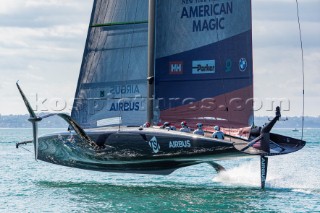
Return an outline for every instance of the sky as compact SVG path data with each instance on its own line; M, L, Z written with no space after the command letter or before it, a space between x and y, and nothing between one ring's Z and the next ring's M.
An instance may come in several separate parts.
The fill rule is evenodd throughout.
M27 112L15 85L17 79L37 112L56 111L66 108L65 112L70 112L75 92L92 8L93 0L0 0L0 70L1 74L0 89L0 114L4 115L13 114L26 114ZM253 28L254 85L255 107L255 116L273 116L272 103L278 104L282 100L283 116L302 116L302 67L298 25L297 21L296 0L252 0ZM305 73L305 114L309 116L320 116L320 0L304 0L299 2L301 27L304 51Z

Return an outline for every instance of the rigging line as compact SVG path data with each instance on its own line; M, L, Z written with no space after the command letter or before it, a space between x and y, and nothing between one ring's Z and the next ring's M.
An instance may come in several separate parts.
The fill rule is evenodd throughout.
M302 33L300 19L299 5L298 0L296 0L297 15L297 19L299 28L299 32L300 44L301 51L302 69L302 80L303 80L302 84L303 88L302 93L302 113L302 127L301 140L303 140L304 136L304 125L305 117L304 119L305 113L305 70L304 53L302 37Z
M23 147L19 147L21 148L28 152L33 153L31 151Z

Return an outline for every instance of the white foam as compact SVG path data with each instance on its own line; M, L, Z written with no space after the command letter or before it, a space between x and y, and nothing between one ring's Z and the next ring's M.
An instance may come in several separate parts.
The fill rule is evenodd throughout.
M215 177L213 179L214 182L218 182L226 185L247 186L256 187L260 187L260 162L255 160L247 162L245 162L239 166L220 173ZM274 174L268 174L267 181L271 181L280 178L278 175Z
M317 172L317 164L312 167L303 165L298 165L303 163L296 159L285 157L269 158L268 174L267 177L266 186L270 188L278 188L293 189L293 191L308 193L313 193L314 190L319 191L320 187L320 179L315 175ZM239 186L243 186L260 187L260 163L258 159L254 159L250 161L243 161L240 165L222 172L212 179L214 181L226 185ZM312 162L308 161L308 165Z

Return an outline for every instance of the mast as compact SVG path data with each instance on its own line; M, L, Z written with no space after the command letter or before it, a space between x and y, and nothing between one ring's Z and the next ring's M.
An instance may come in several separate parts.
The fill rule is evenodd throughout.
M154 82L155 54L154 52L155 48L155 0L149 0L149 12L148 31L149 35L148 36L148 86L147 107L147 121L152 124L153 124L153 107L154 100L153 102L154 96Z

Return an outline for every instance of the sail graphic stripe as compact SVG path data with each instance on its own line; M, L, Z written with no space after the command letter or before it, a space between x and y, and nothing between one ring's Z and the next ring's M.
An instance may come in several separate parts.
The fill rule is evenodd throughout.
M149 22L147 21L134 21L132 22L119 22L109 23L99 24L91 25L90 27L94 28L101 27L115 26L126 25L133 25L142 24L146 24Z

